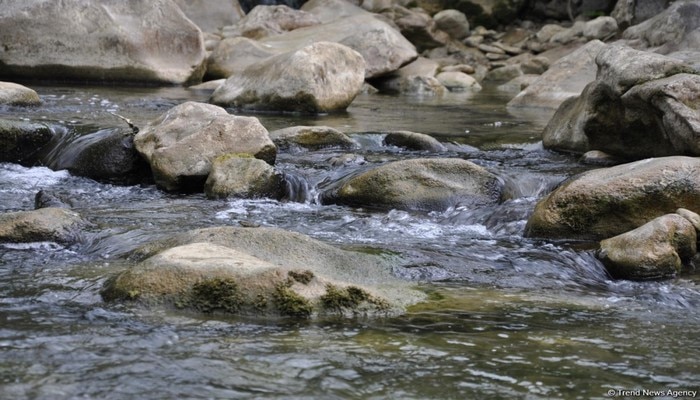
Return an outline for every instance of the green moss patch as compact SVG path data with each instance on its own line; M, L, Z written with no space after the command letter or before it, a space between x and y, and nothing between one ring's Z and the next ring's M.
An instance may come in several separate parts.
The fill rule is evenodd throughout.
M288 276L295 281L301 283L305 285L309 284L315 276L313 272L309 270L305 270L297 271L299 270L288 271Z
M287 285L280 284L276 288L273 294L273 302L275 306L279 311L281 315L305 318L307 318L311 316L313 309L312 304L306 299L295 292Z
M180 304L183 306L189 306L201 312L208 313L216 311L223 311L229 313L235 313L239 311L243 302L238 284L233 279L219 278L214 278L201 281L197 283L192 287L188 301L188 304Z
M338 312L359 310L361 307L368 306L381 310L385 310L389 308L388 302L377 298L364 290L355 286L349 286L344 288L340 288L330 284L326 286L326 293L320 299L322 306L328 310Z

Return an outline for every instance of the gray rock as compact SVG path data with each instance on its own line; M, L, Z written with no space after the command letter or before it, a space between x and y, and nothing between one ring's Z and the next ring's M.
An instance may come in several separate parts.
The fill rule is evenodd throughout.
M240 5L238 0L174 0L175 2L190 20L194 22L203 32L218 32L220 28L233 24L242 18L245 14Z
M234 25L227 27L223 30L224 37L244 36L253 39L260 39L265 37L277 35L300 28L321 24L321 21L314 15L305 11L293 9L285 5L276 5L272 6L262 5L258 5Z
M384 209L422 210L427 211L444 210L451 206L462 205L472 206L498 203L501 199L503 188L502 180L485 169L469 161L458 159L413 159L388 163L355 176L322 193L321 200L323 204L341 204L351 206Z
M539 78L539 75L533 74L524 74L516 77L505 83L498 86L497 89L501 91L508 92L518 93L525 89Z
M460 11L452 9L446 9L439 12L433 16L437 29L444 31L452 38L460 41L470 35L470 26L466 16Z
M435 78L450 91L480 91L482 88L480 84L472 77L464 73L455 71L456 72L440 72Z
M596 55L606 46L598 40L593 40L575 51L553 63L542 76L506 104L510 108L516 108L521 107L555 109L561 105L565 100L579 95L587 84L595 79L597 68L595 62Z
M563 183L546 197L538 202L532 215L526 224L526 235L531 237L596 240L608 238L634 229L659 216L673 212L679 208L697 209L700 199L700 159L688 157L675 156L649 159L621 165L589 171L571 178Z
M579 98L568 101L558 109L542 133L545 147L556 150L582 153L590 149L597 149L618 157L633 159L672 155L699 155L700 149L696 139L700 133L697 98L700 76L686 73L693 70L681 61L653 53L638 51L619 45L610 45L600 52L596 60L599 67L597 78L587 86Z
M87 0L67 0L59 2L36 0L29 0L20 2L4 2L0 10L0 43L5 44L0 56L0 75L7 77L104 81L169 83L180 84L200 80L204 72L205 52L202 33L171 0L137 0L126 2L118 0L105 0L98 3Z
M270 132L270 137L279 148L287 148L294 146L315 150L323 148L332 147L350 149L357 148L359 144L342 132L334 128L325 126L295 126Z
M221 155L232 153L248 154L274 165L277 149L269 137L266 129L262 126L257 118L230 115L222 108L213 105L191 102L186 102L171 109L145 126L134 138L136 149L150 163L157 186L169 191L200 191L210 171L213 159Z
M422 151L441 152L447 149L436 139L428 135L420 133L408 131L394 131L392 132L388 132L383 141L384 145L390 145L404 148L410 150Z
M267 197L277 199L283 198L285 192L285 182L283 176L275 171L273 167L264 161L249 156L247 157L234 154L227 154L215 158L212 162L212 167L204 186L204 191L209 198L260 198Z
M604 152L597 150L592 150L583 154L579 160L582 164L601 166L609 166L618 165L624 162L620 159Z
M617 33L618 27L616 20L612 17L608 16L601 16L585 23L582 34L587 40L598 39L602 40Z
M447 33L437 29L436 23L432 17L423 10L418 8L408 9L399 5L395 5L393 9L394 17L394 23L399 27L401 34L405 37L417 48L418 52L442 46L446 44L451 40Z
M620 28L625 29L631 25L636 25L662 13L667 7L668 7L670 0L618 0L613 10L610 15L615 18Z
M211 79L227 78L236 73L240 73L248 67L271 57L278 53L271 48L255 40L244 37L235 37L222 40L212 52L207 61L207 69L206 76Z
M323 113L345 110L363 88L365 65L363 57L355 51L341 44L328 42L317 42L300 49L275 56L248 67L239 73L234 74L222 85L214 91L210 100L214 104L244 109L314 113Z
M687 220L692 224L696 231L696 233L700 232L700 215L690 210L684 208L680 208L675 211L675 213L681 216Z
M50 241L62 244L69 244L74 242L78 239L81 229L88 225L77 212L63 208L48 207L30 211L20 211L0 214L0 242L24 243L31 242Z
M142 247L134 257L143 261L109 279L101 295L108 301L136 301L150 305L163 305L209 313L276 315L303 318L329 314L346 316L369 315L390 315L402 313L406 307L422 300L425 296L391 274L391 262L384 257L342 250L300 234L271 228L248 228L218 227L191 231Z
M664 54L682 50L697 50L700 46L700 0L683 0L672 2L666 10L643 22L628 28L622 33L622 38L631 41L641 42L643 48L650 48L657 53Z
M520 64L513 64L495 68L489 71L485 78L486 81L497 82L504 82L509 81L518 77L524 75L524 73Z
M36 91L22 85L8 82L0 82L0 104L5 104L15 106L35 106L41 104L41 100Z
M375 86L382 92L395 93L410 93L413 80L417 77L422 77L429 79L436 77L439 68L439 62L422 57L418 57L416 60L385 76L374 81Z
M697 251L696 245L697 237L696 230L688 220L677 214L668 214L652 220L636 229L608 239L601 241L598 256L612 277L618 279L642 280L666 278L672 277L680 273L683 265L688 263Z
M31 165L37 161L37 157L43 146L45 146L55 137L55 133L48 125L37 123L0 119L0 162L9 162L27 165Z

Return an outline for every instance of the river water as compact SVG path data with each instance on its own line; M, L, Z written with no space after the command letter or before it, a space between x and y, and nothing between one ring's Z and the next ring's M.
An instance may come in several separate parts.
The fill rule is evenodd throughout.
M292 176L290 200L208 200L202 195L168 195L149 185L116 186L41 167L0 164L0 212L32 209L34 195L40 188L64 196L91 224L77 245L66 247L54 243L0 244L0 398L5 399L464 399L473 398L578 399L622 397L620 390L698 390L700 386L700 280L696 273L661 282L612 281L594 255L595 243L551 243L522 237L523 227L536 202L563 179L588 168L572 157L543 150L538 136L550 115L509 113L504 106L510 96L488 88L480 93L425 97L361 95L344 114L322 116L256 115L269 130L296 125L328 125L350 134L362 147L340 161L343 151L290 149L278 155L277 167ZM240 220L297 231L344 248L397 252L411 262L393 271L426 291L432 301L412 308L406 315L385 319L297 321L211 317L103 303L98 293L106 277L125 266L125 256L139 245L175 232L201 227L238 224ZM506 179L511 199L499 205L474 209L456 208L430 213L381 211L319 205L316 199L325 186L345 175L393 160L432 156L467 158ZM72 135L126 127L111 112L130 118L138 127L184 100L206 101L208 93L176 88L126 88L35 86L45 105L32 109L0 107L0 117L60 124ZM443 154L427 154L382 146L382 130L409 130L430 134L448 146Z

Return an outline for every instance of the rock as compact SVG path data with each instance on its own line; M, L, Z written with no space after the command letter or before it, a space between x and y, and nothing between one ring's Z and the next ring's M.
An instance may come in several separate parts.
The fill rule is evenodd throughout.
M542 43L546 43L550 41L557 33L563 32L568 29L558 24L545 24L535 35L535 39Z
M55 208L64 208L69 209L71 208L70 204L61 197L51 192L46 191L42 189L38 191L35 195L34 203L35 209L54 207Z
M450 91L480 91L482 88L480 84L471 76L461 72L441 72L436 77L437 80Z
M0 105L3 104L14 106L35 106L41 104L41 100L35 91L22 85L8 82L0 82Z
M77 240L81 229L88 224L82 219L78 213L64 208L49 207L30 211L20 211L0 214L0 242L22 243L48 241L64 244L70 244Z
M595 79L597 68L595 62L596 56L606 45L598 40L593 40L572 53L558 60L550 66L548 70L542 74L540 78L506 104L510 108L517 108L521 107L555 109L561 105L565 100L579 95L587 84Z
M469 23L465 14L457 10L451 9L445 9L433 15L433 19L435 22L437 29L445 32L452 38L456 40L461 40L469 36L470 32L470 28Z
M408 131L394 131L392 132L388 132L383 141L384 145L388 145L400 147L410 150L420 151L441 152L447 149L436 139L428 135L420 133Z
M666 10L643 22L628 28L622 33L622 38L631 41L641 42L643 48L652 48L656 53L665 54L682 50L697 50L700 46L700 0L683 0L672 2Z
M321 24L321 21L314 15L308 12L300 10L296 10L284 5L267 6L265 5L258 5L234 25L228 27L223 31L224 37L244 36L253 39L260 39L265 37L277 35L300 28Z
M338 43L324 42L317 42L300 49L275 56L265 60L229 77L225 83L215 90L211 98L212 103L223 106L228 106L244 109L314 113L325 113L345 110L363 88L365 64L361 55L355 51Z
M420 9L408 9L399 5L395 5L393 9L394 15L394 22L399 27L401 34L413 44L419 52L429 49L442 46L448 43L450 39L448 34L437 29L436 23L430 15Z
M577 1L553 0L529 2L525 5L525 9L520 12L533 18L540 19L573 20L577 17L585 17L593 15L607 14L612 10L617 0L583 0Z
M423 56L438 62L442 66L447 66L465 64L472 66L475 69L474 76L479 82L481 80L490 67L490 63L486 56L478 49L468 47L461 42L453 41L444 46L423 52Z
M578 39L584 35L584 30L588 23L583 21L576 21L571 27L556 33L549 39L549 43L556 43L567 44L572 42ZM593 33L592 29L597 27L598 22L590 28Z
M211 91L212 92L215 90L224 83L226 79L216 79L218 80L213 80L201 83L201 84L189 86L188 89L193 90Z
M42 150L42 163L53 170L69 170L73 175L87 177L98 181L105 182L131 185L147 181L151 173L148 165L136 150L134 144L134 132L130 129L117 129L111 128L80 136L68 135L68 140L63 139L55 145Z
M696 139L700 133L699 105L697 101L697 94L700 89L700 75L688 74L692 69L681 61L653 53L638 51L619 45L609 45L602 50L596 59L599 69L596 80L587 85L580 97L567 102L558 109L542 133L545 147L556 150L581 153L595 148L615 156L630 159L675 155L700 155L700 147Z
M273 49L258 42L258 41L243 37L226 38L221 41L211 54L207 62L207 67L206 78L211 79L227 78L233 74L242 72L247 67L274 56L276 53Z
M156 184L163 189L170 191L200 191L211 169L211 164L214 158L228 153L249 154L273 165L276 157L276 147L270 139L267 130L262 126L257 118L230 115L222 108L212 105L193 102L186 102L171 109L146 125L134 138L136 149L150 164Z
M469 161L458 159L414 159L388 163L365 172L338 183L332 188L323 192L321 196L321 204L335 204L382 209L396 209L429 211L444 210L451 206L462 205L473 206L498 203L501 199L503 184L501 179L483 168Z
M9 162L27 165L32 165L38 161L37 157L42 147L46 145L54 138L55 134L53 130L47 125L38 123L0 119L0 162Z
M217 227L186 232L164 240L147 245L138 251L135 257L146 259L108 280L101 294L106 301L132 300L151 305L161 304L207 313L218 313L258 315L277 315L302 318L324 315L356 316L361 315L391 315L403 312L407 306L423 300L425 296L391 274L391 265L389 259L379 256L342 250L300 234L272 228Z
M291 146L296 146L309 149L316 150L323 148L332 147L350 149L357 148L359 144L345 134L331 127L323 126L295 126L270 132L270 136L274 143L280 148L288 148Z
M608 238L634 229L659 216L673 212L679 208L697 209L700 199L700 159L680 156L650 159L589 171L571 178L560 185L546 197L538 202L532 215L527 222L525 233L528 237L536 237L556 239L597 240Z
M518 76L503 84L497 86L497 89L501 91L508 92L518 93L527 88L531 84L539 78L539 75L531 74L526 74L524 75Z
M175 0L175 2L189 19L193 22L204 32L218 32L220 28L233 24L243 18L245 14L237 0Z
M425 79L434 79L439 68L439 64L435 61L423 57L419 57L414 61L391 73L372 81L375 86L382 92L391 93L411 93L415 90L414 81L417 77L421 77Z
M365 77L369 79L394 71L415 59L418 55L414 46L394 28L374 15L343 0L313 0L305 3L303 10L311 13L321 20L323 24L298 29L278 35L264 38L259 41L240 40L233 42L229 39L223 40L213 54L214 60L210 60L209 67L212 78L228 77L235 72L240 72L248 66L261 62L265 59L275 55L300 49L314 42L323 41L343 44L362 54L366 64ZM330 8L324 5L331 4Z
M677 214L668 214L657 218L633 230L606 240L601 241L598 256L612 277L618 279L642 280L666 278L672 277L680 273L683 265L688 263L697 251L696 245L697 237L696 230L688 220Z
M522 70L521 65L517 64L513 64L511 65L506 65L501 67L495 68L489 71L485 78L486 81L497 82L502 82L509 81L518 77L524 74Z
M204 190L208 198L262 198L267 197L280 200L285 194L285 184L284 177L271 166L264 161L248 156L242 156L234 154L227 154L215 158L212 162L211 171L204 185Z
M681 216L687 220L692 224L696 231L696 233L700 232L700 215L690 210L684 208L680 208L675 211L675 213Z
M669 6L669 0L618 0L610 16L616 19L618 25L621 29L625 29L631 25L636 25L646 20L662 13Z
M586 22L582 32L584 37L589 40L596 39L604 40L604 39L616 34L618 30L618 26L616 20L612 17L606 16L602 16Z
M449 5L462 12L469 17L472 26L477 26L482 25L489 28L494 28L500 25L507 25L513 22L518 16L521 9L525 6L526 2L521 0L462 0L460 1L448 2Z
M466 74L471 74L475 73L475 69L471 65L463 64L458 64L456 65L452 65L446 66L441 69L441 72L462 72Z
M205 52L202 33L171 0L136 0L125 2L118 0L105 0L98 3L87 0L67 0L59 2L36 0L29 0L20 2L6 2L0 9L0 43L5 44L0 56L0 76L39 79L93 81L144 82L175 84L181 84L200 80L204 72Z
M579 160L583 164L601 166L610 166L617 165L623 163L623 160L598 150L592 150L583 154Z

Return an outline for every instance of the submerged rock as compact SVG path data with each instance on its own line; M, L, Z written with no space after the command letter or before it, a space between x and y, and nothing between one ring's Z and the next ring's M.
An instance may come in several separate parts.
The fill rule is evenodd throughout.
M49 207L28 211L13 212L0 214L0 242L24 243L31 242L50 241L65 244L73 243L79 238L80 230L88 224L78 213L64 208Z
M318 42L297 50L275 56L248 67L239 73L235 73L222 85L215 90L211 98L211 102L218 105L235 107L245 109L321 113L345 110L363 88L365 63L361 55L348 47L336 43Z
M46 124L0 119L0 162L9 162L27 165L32 165L39 160L37 158L41 151L42 147L47 145L54 138L55 134L53 130Z
M546 197L538 202L525 228L525 236L558 239L575 239L598 240L608 238L634 229L659 216L673 212L680 207L697 210L700 203L700 159L688 157L677 156L644 160L586 172L573 177L563 183Z
M334 128L325 126L296 126L277 130L270 132L270 136L274 143L281 148L289 148L291 145L314 150L323 148L332 147L351 149L360 146L357 142L344 133Z
M384 145L391 145L408 149L408 150L442 152L447 149L436 139L428 135L420 133L407 131L391 131L393 132L388 132L383 141Z
M656 279L672 277L680 273L683 265L688 263L697 251L696 245L697 237L696 229L687 219L677 214L668 214L654 219L635 229L612 238L601 241L598 256L601 260L613 278L637 280Z
M335 185L335 187L322 193L320 201L324 204L340 204L352 206L385 209L421 210L425 211L442 210L455 205L466 205L473 206L498 203L501 199L503 188L502 180L485 169L469 161L458 159L413 159L393 162L374 168Z
M33 106L41 104L41 100L38 95L37 92L25 86L8 82L0 82L0 104L5 104L15 106Z
M177 5L170 0L135 0L127 2L119 0L105 0L98 2L86 0L67 0L59 2L38 0L29 0L18 2L4 2L0 10L0 43L5 44L0 56L0 76L48 79L65 79L85 81L119 81L169 83L180 84L201 79L204 69L205 50L201 31L183 13Z
M163 189L170 191L201 191L205 181L210 172L212 160L219 156L230 153L248 154L274 165L277 149L268 136L268 131L262 126L257 118L230 115L222 108L212 105L193 102L186 102L171 109L156 119L150 122L135 136L134 141L137 150L150 164L156 184Z
M134 145L134 135L132 129L105 129L81 136L73 140L61 141L43 152L42 163L53 170L69 170L73 175L87 177L98 181L122 184L135 184L150 180L151 172L148 165L137 151Z
M209 198L225 198L229 197L240 198L255 198L268 197L276 199L282 198L285 193L285 184L284 177L271 166L264 161L248 156L233 154L227 154L215 158L212 162L212 167L203 189Z
M423 300L424 294L410 288L409 284L392 276L390 264L384 257L342 250L300 234L272 228L247 228L219 227L191 231L147 245L137 251L135 258L143 260L108 280L102 294L106 301L134 300L147 304L160 304L207 313L211 312L254 315L275 315L306 318L318 315L384 315L402 313L407 306Z

